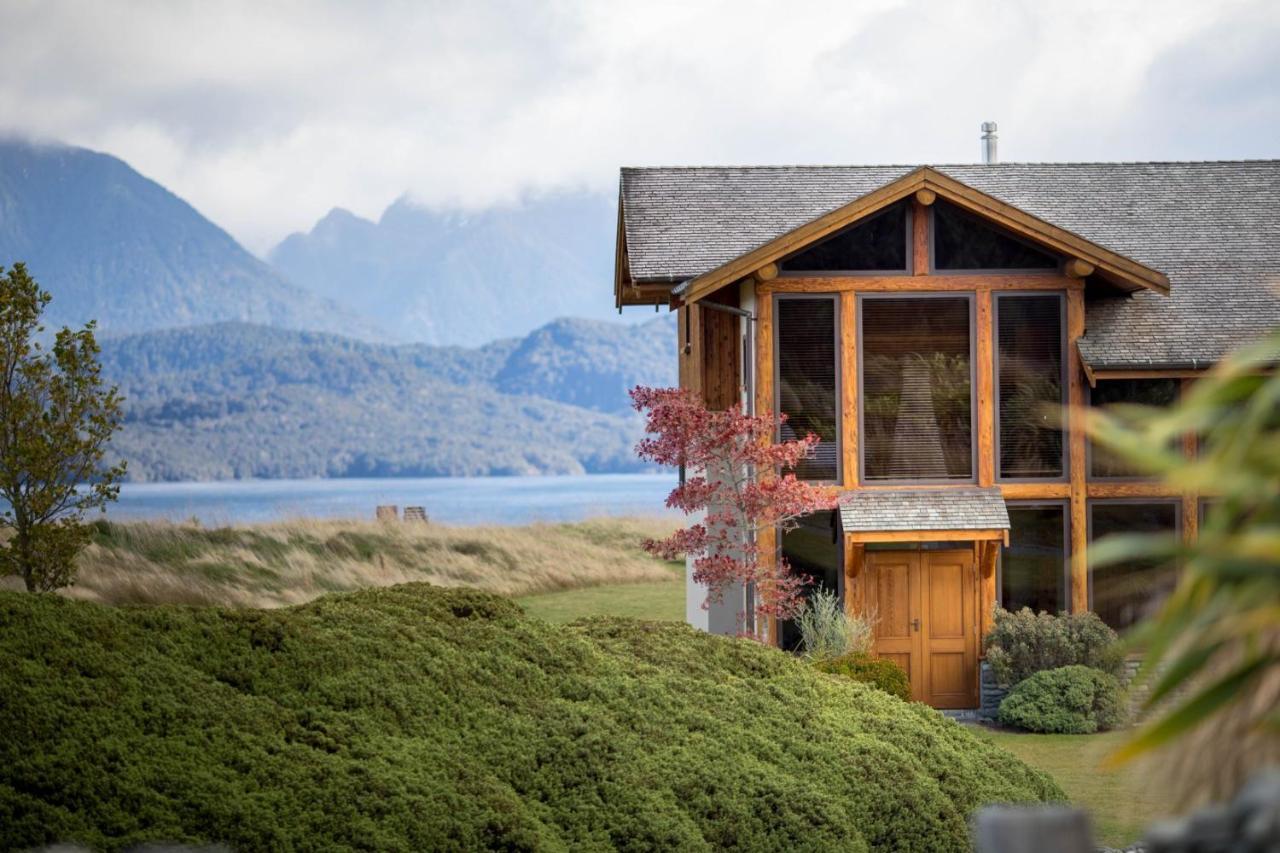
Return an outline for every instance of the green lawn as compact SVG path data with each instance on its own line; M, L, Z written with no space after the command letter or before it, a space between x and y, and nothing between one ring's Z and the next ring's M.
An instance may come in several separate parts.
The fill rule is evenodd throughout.
M1158 799L1131 766L1117 770L1099 768L1108 753L1121 743L1127 733L1122 731L1093 735L1046 735L997 730L982 727L981 731L996 743L1030 764L1049 773L1066 792L1074 804L1090 811L1098 843L1120 848L1138 839L1150 823L1160 816Z
M585 616L620 616L651 620L683 621L685 614L684 585L676 576L671 581L602 585L518 598L518 602L531 616L554 623L566 623Z

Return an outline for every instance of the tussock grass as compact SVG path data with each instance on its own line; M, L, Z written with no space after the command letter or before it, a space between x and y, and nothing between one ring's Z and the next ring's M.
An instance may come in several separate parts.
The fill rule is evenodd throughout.
M94 521L92 543L81 556L77 583L66 592L70 597L111 604L180 604L246 607L276 607L307 602L325 593L424 581L443 587L469 587L514 597L607 584L669 582L679 579L672 565L647 556L638 545L644 537L668 534L674 525L670 520L602 518L575 523L464 527L371 521L302 519L268 524L207 528L195 523Z

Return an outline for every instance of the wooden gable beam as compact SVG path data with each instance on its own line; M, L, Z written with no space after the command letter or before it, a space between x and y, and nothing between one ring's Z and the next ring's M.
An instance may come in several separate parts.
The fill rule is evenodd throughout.
M1169 291L1168 278L1164 274L1096 244L949 177L929 167L920 167L898 179L790 231L759 247L691 280L681 295L686 301L695 302L728 283L762 271L775 274L780 259L908 196L921 204L931 204L939 197L1067 257L1066 274L1078 278L1096 272L1131 290L1150 289L1166 295Z

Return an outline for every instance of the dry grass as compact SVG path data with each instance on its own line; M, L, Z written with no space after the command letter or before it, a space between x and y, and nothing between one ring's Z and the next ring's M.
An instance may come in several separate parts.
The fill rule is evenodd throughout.
M431 524L333 520L306 520L216 528L164 522L94 523L94 543L81 555L77 584L66 591L71 597L114 604L143 603L209 604L242 607L274 607L299 603L329 592L421 580L448 587L473 587L501 594L520 596L606 584L676 581L679 576L670 564L648 557L638 546L643 537L665 535L675 526L669 520L608 518L561 524L537 524L520 527L454 527Z

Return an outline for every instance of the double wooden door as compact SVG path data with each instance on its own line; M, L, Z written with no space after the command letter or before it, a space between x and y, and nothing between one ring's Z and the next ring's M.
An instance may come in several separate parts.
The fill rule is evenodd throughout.
M942 709L975 708L978 702L978 619L976 571L972 549L873 551L866 553L865 567L867 572L866 604L869 615L875 620L873 654L897 662L907 673L914 699Z

